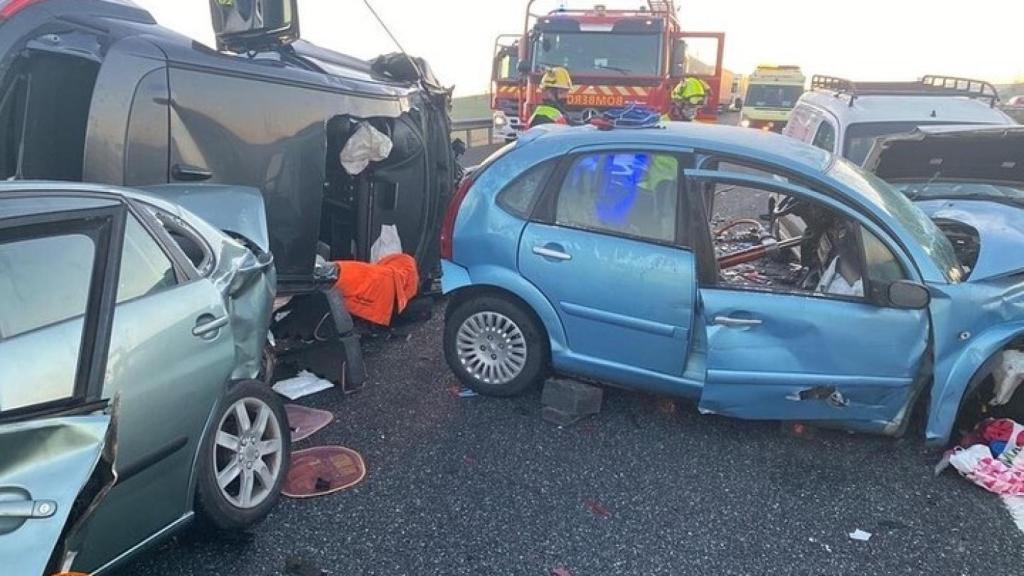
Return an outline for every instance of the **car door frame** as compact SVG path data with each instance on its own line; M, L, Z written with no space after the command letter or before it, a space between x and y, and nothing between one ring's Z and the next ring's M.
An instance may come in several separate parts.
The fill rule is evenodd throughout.
M690 223L692 209L685 185L686 172L696 165L697 157L692 147L663 145L641 142L621 142L612 144L583 145L570 149L560 157L533 204L527 224L564 227L574 230L676 249L690 252L694 259L695 273L699 272L698 251L694 245ZM597 230L556 224L557 201L564 181L577 159L587 155L632 154L636 153L667 154L677 158L677 197L675 218L676 238L671 243L661 242L647 238L605 230ZM699 395L701 380L690 378L687 371L697 340L703 337L696 322L697 309L695 305L691 310L691 323L687 340L687 350L683 359L683 368L680 374L672 375L615 364L617 374L624 384L652 388L675 394ZM553 358L558 362L562 362L575 372L583 372L591 368L570 347L567 333L565 358ZM699 282L695 274L692 288L692 301L696 304L699 297ZM564 321L556 303L551 303L564 330ZM608 368L609 364L601 367L602 371Z
M795 176L784 182L740 173L704 169L688 171L686 175L686 190L702 205L705 199L700 184L710 182L752 186L765 191L801 197L814 201L852 220L879 239L898 261L902 268L907 280L923 284L921 274L913 260L894 237L881 223L830 193L824 184ZM710 259L715 258L708 213L702 208L695 212L703 223L693 222L694 230L701 230L700 234L695 233L699 251L703 256L698 258L700 290L726 290L734 292L776 293L774 292L739 286L721 287L708 269ZM901 406L900 417L904 416L926 383L922 377L929 368L931 356L930 313L926 308L920 311L927 325L929 339L920 358L910 360L919 367L908 392L907 406ZM895 308L875 298L878 292L872 292L870 279L864 276L864 298L833 295L808 295L808 297L855 304L865 304L883 308ZM700 164L705 165L709 158L732 161L788 177L784 172L748 159L738 159L710 153ZM714 385L712 349L708 348L708 375L705 384L705 393ZM752 417L756 410L746 410L740 407L735 414ZM809 377L814 378L814 374L802 374ZM907 420L903 418L898 424L902 424Z
M113 196L59 193L15 193L4 195L0 199L50 196L65 197L98 197L117 204L113 206L55 211L17 217L0 222L0 239L16 235L14 231L30 227L52 228L57 231L66 230L69 224L76 223L82 228L89 220L107 219L108 230L100 232L104 237L96 248L97 259L83 323L82 342L79 354L74 393L71 397L11 411L0 415L0 425L45 417L70 415L93 412L106 407L108 402L101 399L114 314L122 248L128 209L126 203Z
M30 192L13 192L0 197L0 201L47 196L101 198L112 203L108 206L76 209L58 209L0 220L0 240L39 237L49 237L69 232L91 231L95 257L84 314L73 391L70 397L24 407L0 414L0 434L32 434L39 429L49 429L54 436L65 430L78 430L80 443L86 435L92 439L96 459L69 458L57 445L47 456L47 461L60 460L58 465L75 466L70 470L63 470L62 482L78 481L79 490L90 485L90 479L99 478L99 485L91 488L89 505L80 509L77 516L72 517L74 503L82 493L68 494L70 501L54 500L48 517L39 506L49 506L50 496L27 485L18 486L33 504L33 514L40 513L39 522L51 520L61 525L46 526L44 536L52 541L33 543L33 548L46 556L45 564L57 563L49 568L65 569L69 551L67 547L114 481L112 469L116 442L116 404L112 407L102 397L114 311L127 210L126 202L117 197L67 192L46 193ZM36 565L42 559L33 555L21 559L30 565ZM16 537L23 523L0 537Z

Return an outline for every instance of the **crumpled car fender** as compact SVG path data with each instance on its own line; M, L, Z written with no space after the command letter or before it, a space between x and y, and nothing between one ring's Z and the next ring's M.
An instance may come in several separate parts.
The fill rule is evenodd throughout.
M980 334L972 335L967 345L958 352L937 360L926 431L926 438L929 444L944 444L948 442L963 399L973 386L977 384L985 374L980 372L988 362L1016 337L1024 334L1024 321L1014 321L990 327Z

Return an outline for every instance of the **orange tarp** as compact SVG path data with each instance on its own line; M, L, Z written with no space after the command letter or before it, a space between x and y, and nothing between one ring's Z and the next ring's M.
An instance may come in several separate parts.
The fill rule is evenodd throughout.
M375 264L356 261L340 261L336 263L339 268L339 278L334 288L344 296L347 309L352 315L380 325L390 325L393 315L404 311L409 302L417 293L419 276L415 259L406 254L396 254L385 257Z

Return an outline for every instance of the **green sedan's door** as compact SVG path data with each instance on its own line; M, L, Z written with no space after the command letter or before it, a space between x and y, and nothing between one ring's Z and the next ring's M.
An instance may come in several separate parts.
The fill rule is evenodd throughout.
M100 497L109 481L113 445L107 438L114 428L107 404L100 399L114 296L115 255L120 251L120 232L123 227L126 206L114 200L87 198L66 200L13 196L0 199L0 424L0 573L35 576L66 568L64 542L74 539L75 529L65 527L77 523L88 506L75 506L78 498L86 505Z

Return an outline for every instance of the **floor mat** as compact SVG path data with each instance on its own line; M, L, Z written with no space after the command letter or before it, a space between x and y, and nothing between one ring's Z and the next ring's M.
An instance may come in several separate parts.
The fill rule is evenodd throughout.
M292 432L291 437L293 443L309 438L313 434L324 428L332 422L334 418L333 414L329 412L315 409L293 404L289 404L285 406L287 418Z
M362 481L366 474L366 466L360 454L353 450L339 446L315 447L314 448L293 452L291 456L291 465L281 493L292 498L308 498L330 494L352 487Z

